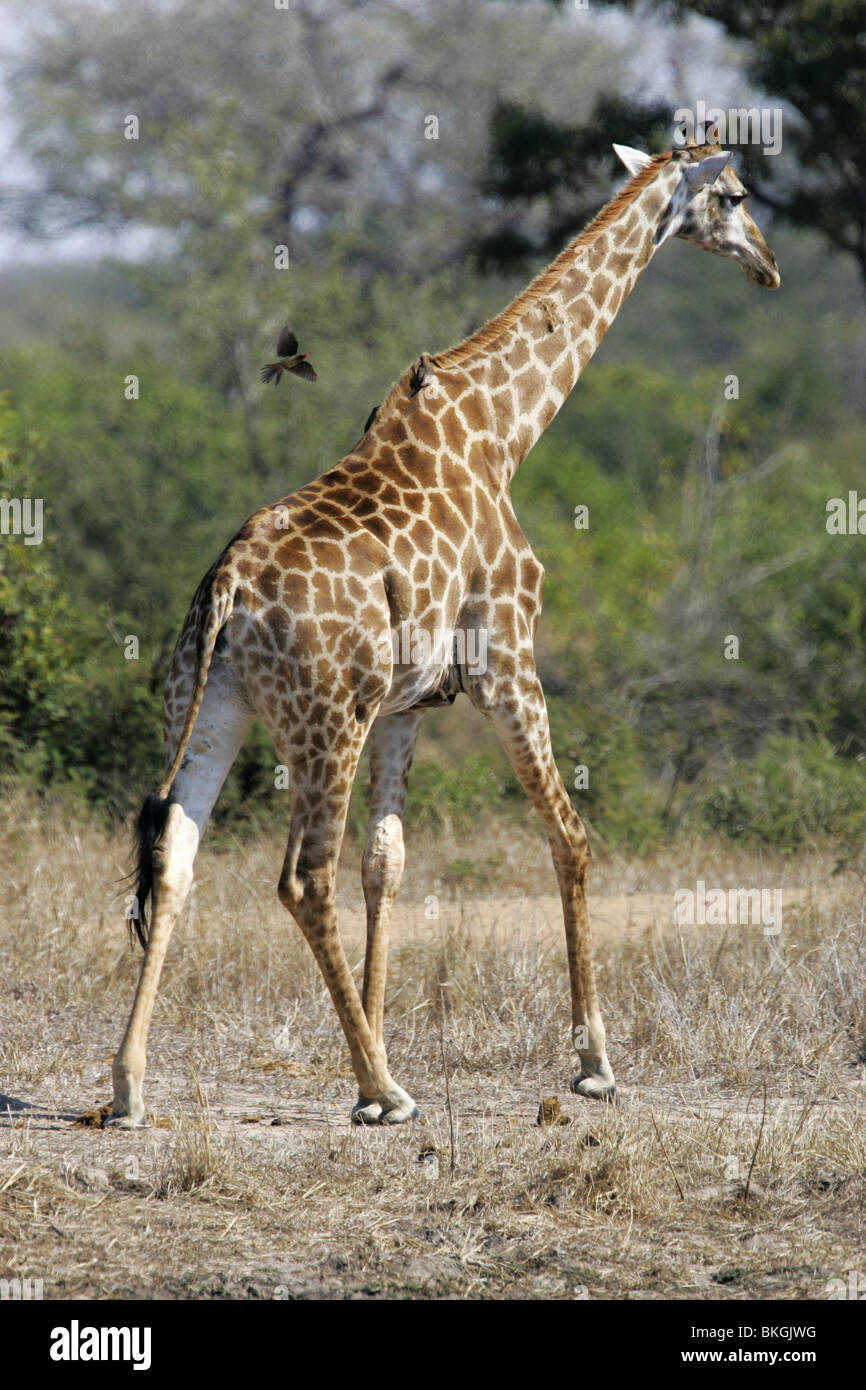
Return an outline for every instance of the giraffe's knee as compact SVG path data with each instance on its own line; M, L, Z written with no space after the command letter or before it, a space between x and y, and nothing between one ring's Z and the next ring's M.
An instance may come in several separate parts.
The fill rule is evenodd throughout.
M335 906L335 873L332 867L307 868L300 862L296 868L285 867L278 885L278 897L304 931L320 922L323 914Z
M294 916L297 908L301 903L303 896L303 886L296 873L292 872L281 875L277 890L279 899L283 906Z
M401 819L393 813L386 816L371 826L363 855L362 876L366 898L394 897L400 888L405 861L405 852Z

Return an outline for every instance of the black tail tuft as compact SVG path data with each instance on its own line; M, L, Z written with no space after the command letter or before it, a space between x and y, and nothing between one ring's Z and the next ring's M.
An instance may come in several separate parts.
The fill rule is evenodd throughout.
M151 896L153 881L152 856L154 848L164 829L172 797L161 797L156 793L151 793L145 800L139 813L134 834L134 852L136 863L136 899L137 915L130 919L141 946L146 948L148 936L148 924L146 912L147 899Z

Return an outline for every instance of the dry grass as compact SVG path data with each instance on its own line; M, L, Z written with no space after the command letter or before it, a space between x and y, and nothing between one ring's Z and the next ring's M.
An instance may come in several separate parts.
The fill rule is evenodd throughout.
M443 864L465 860L465 843L410 846L407 891L396 912L387 1024L392 1072L421 1102L428 1123L389 1131L351 1130L347 1119L355 1090L341 1033L309 952L274 896L281 847L275 842L201 854L197 886L172 946L152 1031L147 1100L162 1124L133 1135L73 1125L68 1118L109 1098L110 1065L134 987L140 957L128 948L110 881L126 869L126 842L107 842L94 828L40 820L22 803L8 806L0 840L7 883L0 915L0 1088L11 1101L0 1136L0 1277L42 1277L46 1296L311 1297L823 1297L829 1281L863 1269L866 929L859 881L829 876L829 857L761 865L695 844L643 865L609 859L595 866L593 882L610 896L594 900L599 978L622 1105L602 1110L570 1096L569 1014L562 933L537 831L504 827L485 849L497 867L496 900L465 892ZM699 876L718 884L771 882L790 891L779 937L754 928L673 928L663 905ZM350 960L360 975L362 955L356 866L350 862L340 884ZM569 1124L537 1125L538 1105L556 1091ZM442 1061L444 1047L452 1095L454 1167ZM420 905L431 892L442 898L439 919L427 920Z

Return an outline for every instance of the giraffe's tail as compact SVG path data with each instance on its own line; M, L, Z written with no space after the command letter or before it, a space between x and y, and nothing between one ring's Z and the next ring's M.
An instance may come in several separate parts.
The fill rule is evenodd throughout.
M173 760L159 789L145 799L137 820L134 835L134 851L137 883L136 896L137 915L133 918L135 932L142 946L146 946L148 937L147 903L152 894L153 882L152 858L154 849L164 830L172 800L172 786L182 762L203 700L213 653L220 633L232 614L236 584L233 578L223 575L216 566L202 583L208 594L198 624L195 673L192 693L183 728Z
M146 949L148 936L147 904L152 892L153 882L152 856L154 848L164 829L171 803L170 796L162 797L157 793L151 793L145 800L139 813L134 832L135 873L136 877L135 903L136 911L129 921L142 947Z
M157 793L161 800L167 799L185 754L203 699L212 658L219 634L232 615L236 586L234 577L221 572L217 565L205 579L202 586L208 593L198 623L195 672L193 689L183 728L172 763Z

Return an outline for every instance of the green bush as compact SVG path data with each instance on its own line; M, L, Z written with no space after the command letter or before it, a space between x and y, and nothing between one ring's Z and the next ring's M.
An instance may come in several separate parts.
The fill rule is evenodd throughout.
M841 757L822 739L797 740L780 736L771 739L752 760L735 762L715 772L699 801L699 813L706 828L736 841L790 848L832 837L844 841L866 826L866 764Z

